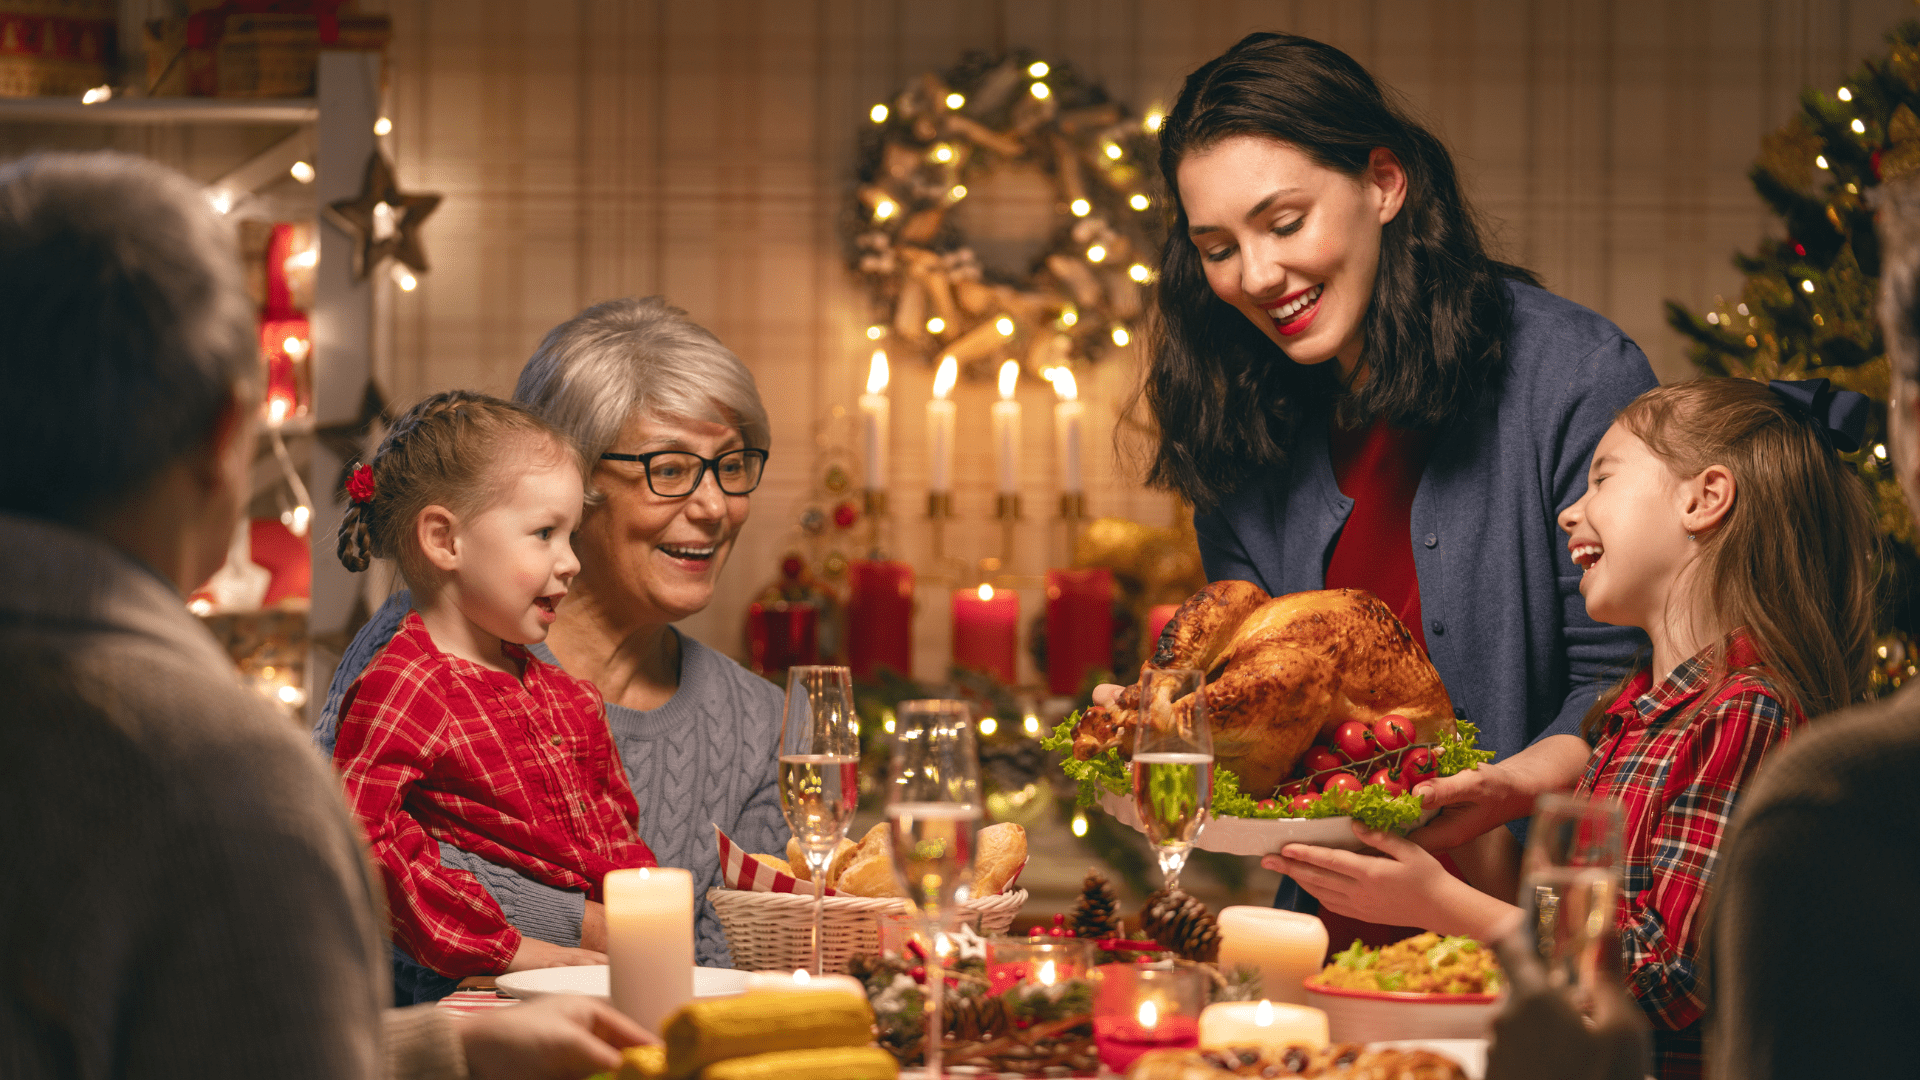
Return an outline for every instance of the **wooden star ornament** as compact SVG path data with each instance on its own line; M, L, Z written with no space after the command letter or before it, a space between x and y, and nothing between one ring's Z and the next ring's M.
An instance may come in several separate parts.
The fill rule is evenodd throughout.
M418 273L425 273L429 267L419 235L420 224L440 205L441 195L400 192L392 167L377 149L367 162L362 189L355 197L330 203L324 213L329 221L354 240L352 269L355 280L365 280L385 259L392 257ZM392 232L387 232L379 219L390 216Z

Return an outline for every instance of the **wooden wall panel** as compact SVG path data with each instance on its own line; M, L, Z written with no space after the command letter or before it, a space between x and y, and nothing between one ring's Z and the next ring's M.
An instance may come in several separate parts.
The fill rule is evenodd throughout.
M741 612L790 538L821 439L832 442L834 408L851 409L866 371L865 304L843 267L838 225L864 111L920 71L949 65L967 49L1025 45L1068 62L1137 107L1170 102L1184 74L1252 29L1284 29L1326 38L1364 62L1452 145L1465 183L1505 255L1538 271L1552 288L1611 317L1646 348L1664 378L1686 374L1683 349L1661 320L1666 297L1698 305L1740 285L1728 258L1772 226L1743 178L1763 135L1790 116L1801 85L1833 83L1879 46L1882 31L1914 10L1904 0L1538 0L1360 0L1348 3L1240 0L709 0L365 1L393 13L392 139L404 183L448 196L426 233L435 268L415 293L396 296L391 389L400 400L457 384L504 392L545 330L589 303L618 295L663 293L717 333L755 370L774 420L772 469L713 606L685 628L737 655ZM894 397L896 548L924 562L925 369L896 369ZM949 551L973 557L997 553L986 438L988 387L961 388L961 520L949 532ZM1017 568L1035 572L1046 562L1053 491L1049 393L1024 387L1027 451L1022 474L1029 516ZM1105 431L1090 443L1092 510L1165 523L1172 507L1114 465ZM1085 382L1094 417L1111 424L1138 373L1111 361ZM917 629L920 675L936 675L946 648L944 600L926 592Z

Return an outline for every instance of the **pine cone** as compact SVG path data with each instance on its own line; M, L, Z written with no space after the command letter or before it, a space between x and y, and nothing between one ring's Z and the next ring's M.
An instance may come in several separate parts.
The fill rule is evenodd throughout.
M1090 870L1083 882L1082 892L1068 916L1068 923L1076 937L1096 940L1117 937L1120 932L1120 920L1117 912L1118 894L1108 879L1098 872Z
M983 996L950 998L946 1003L947 1029L950 1036L966 1042L975 1042L996 1038L1007 1033L1012 1025L1003 1000L999 995Z
M1216 919L1203 903L1176 888L1164 887L1149 896L1141 916L1142 929L1159 944L1189 960L1212 963L1218 959L1219 932Z

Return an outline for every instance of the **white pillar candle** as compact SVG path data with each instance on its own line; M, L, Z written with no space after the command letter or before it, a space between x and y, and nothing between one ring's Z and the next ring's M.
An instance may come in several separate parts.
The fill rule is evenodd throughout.
M687 869L653 868L613 870L606 877L605 896L611 1000L614 1007L650 1031L658 1032L665 1017L692 998L692 975L694 964L694 909L692 879Z
M1256 967L1261 971L1264 996L1274 1001L1305 1005L1307 998L1302 983L1321 969L1328 943L1328 932L1318 917L1279 909L1249 906L1232 906L1222 909L1217 919L1220 935L1219 963L1223 970L1242 964Z
M993 404L991 412L993 441L995 445L999 495L1015 495L1018 490L1018 467L1021 406L1014 398L1018 380L1019 366L1018 361L1008 360L1001 366L998 382L1001 400Z
M933 388L934 398L927 403L927 416L929 440L930 490L936 493L946 493L952 490L952 466L955 432L955 403L948 398L957 380L957 361L950 355L942 359L936 374Z
M1222 1049L1239 1047L1286 1046L1324 1047L1330 1042L1327 1014L1316 1008L1262 1000L1258 1002L1222 1002L1208 1006L1201 1014L1199 1022L1199 1046L1204 1049Z
M859 398L863 440L865 488L879 492L887 488L890 447L890 400L884 393L889 381L888 361L884 351L877 350L873 353L865 394Z
M814 975L804 969L792 971L772 971L754 972L748 978L747 993L773 990L782 991L814 991L852 994L864 1002L868 1000L865 987L858 979L842 974Z
M1071 371L1063 367L1053 369L1051 378L1060 399L1055 406L1054 411L1057 459L1060 470L1060 488L1064 494L1080 494L1084 492L1081 457L1081 428L1085 405L1077 399L1077 387Z

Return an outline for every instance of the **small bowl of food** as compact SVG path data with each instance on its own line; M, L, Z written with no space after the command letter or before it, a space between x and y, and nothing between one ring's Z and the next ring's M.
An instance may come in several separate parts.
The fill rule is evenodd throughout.
M1334 956L1325 969L1305 982L1309 1004L1327 1013L1330 1037L1336 1042L1368 1043L1403 1039L1478 1039L1490 1037L1492 1021L1503 1001L1505 981L1491 948L1470 938L1424 933L1382 948L1371 950L1358 943Z

